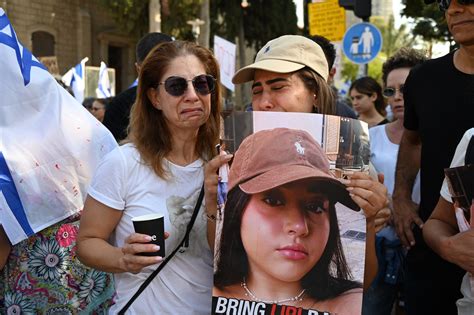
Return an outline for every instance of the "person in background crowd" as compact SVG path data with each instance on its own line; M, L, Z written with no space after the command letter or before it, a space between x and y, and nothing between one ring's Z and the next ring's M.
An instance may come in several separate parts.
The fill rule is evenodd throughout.
M337 70L334 66L333 68L336 57L336 50L333 44L326 38L319 35L315 35L310 37L313 41L317 43L322 49L326 57L328 63L329 73L327 82L332 88L336 96L336 110L335 115L350 118L357 119L357 116L353 109L352 109L342 97L340 97L337 90L334 86L334 78Z
M405 129L400 143L396 171L396 178L393 199L394 207L393 214L398 236L404 245L409 248L405 265L405 304L407 314L457 314L456 302L461 296L459 289L465 271L457 266L444 260L430 249L423 240L422 233L423 224L429 218L439 199L439 194L444 175L444 168L449 167L457 144L466 130L473 127L474 107L474 25L474 3L457 0L441 0L437 2L441 10L445 12L446 21L450 32L459 47L443 57L427 61L410 72L404 87L404 95L405 107L404 124ZM410 199L418 169L421 175L421 200L419 206Z
M285 35L267 42L258 53L254 63L243 68L236 72L232 80L233 84L239 84L252 81L252 105L254 111L270 111L297 112L331 114L335 114L335 101L331 88L327 83L329 72L327 60L321 47L310 39L296 35ZM375 253L375 231L382 227L390 216L390 212L384 209L388 201L385 187L375 179L362 172L355 172L351 179L347 180L346 184L365 193L353 197L354 201L363 203L360 208L374 207L378 209L367 216L367 241L366 260L367 264L364 285L369 285L376 273L377 265Z
M94 97L87 97L83 100L82 104L88 111L92 113L92 106L96 98Z
M111 132L117 141L119 142L126 138L131 108L135 101L137 93L137 85L135 84L113 98L104 116L103 123ZM149 52L157 45L164 42L169 42L173 40L169 35L157 32L153 32L145 35L140 39L136 47L136 61L135 66L138 74L140 71L142 63Z
M472 255L474 228L474 199L468 200L471 204L467 212L454 202L448 186L447 180L445 177L440 193L441 195L437 204L429 219L426 222L423 229L423 235L428 245L437 253L446 260L458 265L466 271L461 284L461 292L463 297L456 302L458 315L469 315L474 314L473 276L474 272L474 255ZM457 167L474 164L474 127L466 132L458 145L450 167ZM473 195L471 190L467 195Z
M395 120L387 124L373 127L369 129L371 154L370 159L377 171L384 174L384 184L391 196L395 182L395 169L400 141L403 133L404 109L404 85L411 68L424 62L426 58L422 53L410 48L401 48L382 65L382 78L384 86L383 93L392 109ZM405 252L398 238L394 227L389 225L377 233L376 239L379 270L376 278L364 296L363 305L363 314L390 315L395 301L399 292L401 292L402 278L402 268ZM413 189L412 199L419 204L419 176L417 176L416 183Z
M359 119L365 122L371 127L388 123L388 121L385 117L385 104L380 84L371 77L364 77L356 80L352 83L349 89L349 93L353 107L359 116Z
M92 104L91 113L101 122L103 122L105 112L109 107L109 100L107 99L95 99Z
M232 155L218 156L212 159L215 154L215 146L219 141L220 111L221 102L218 64L210 50L190 42L173 41L159 44L146 57L140 69L136 102L132 109L130 127L126 143L107 155L98 168L91 185L82 216L78 239L78 256L85 264L98 269L114 273L117 295L116 303L111 310L112 315L121 310L143 282L164 258L157 256L141 256L145 252L156 252L159 247L148 243L152 239L147 235L135 233L131 219L136 216L155 213L163 214L167 234L166 247L167 255L176 248L184 235L205 178L205 199L189 237L189 244L174 255L168 264L129 308L133 314L210 314L213 266L213 254L217 205L218 168L231 159Z

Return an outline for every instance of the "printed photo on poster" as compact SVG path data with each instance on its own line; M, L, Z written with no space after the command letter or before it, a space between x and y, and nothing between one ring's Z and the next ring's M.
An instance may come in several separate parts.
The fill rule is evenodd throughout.
M214 288L213 293L213 314L331 314L338 310L340 305L351 305L354 314L359 314L362 301L362 283L365 252L365 218L339 179L359 171L367 171L370 156L367 124L355 120L334 116L298 113L251 112L231 114L224 122L224 137L221 142L234 157L227 178L227 197L221 213L221 219L216 236Z

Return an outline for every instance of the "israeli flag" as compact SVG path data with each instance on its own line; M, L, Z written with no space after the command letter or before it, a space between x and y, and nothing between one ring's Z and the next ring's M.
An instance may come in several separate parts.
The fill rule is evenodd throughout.
M63 76L61 80L68 86L72 89L74 96L78 102L82 103L84 99L85 85L85 64L90 58L86 57L81 60L81 62L71 69Z
M96 94L97 98L107 98L112 96L111 89L111 85L108 74L108 69L105 63L101 62L100 66L98 83L98 87L96 90Z
M62 220L82 210L88 186L94 171L102 157L117 146L113 137L107 129L100 123L64 89L57 82L28 50L21 45L3 9L0 8L0 91L1 98L0 105L0 222L12 244L16 244L37 232Z

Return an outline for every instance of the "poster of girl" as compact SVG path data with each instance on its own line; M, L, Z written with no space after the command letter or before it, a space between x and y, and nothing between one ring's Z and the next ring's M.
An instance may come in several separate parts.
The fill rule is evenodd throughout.
M245 138L235 153L229 175L228 192L216 258L213 295L214 299L213 313L217 314L224 310L226 301L249 301L267 309L262 314L270 314L271 309L283 305L302 310L316 310L312 314L360 314L362 298L362 284L352 279L341 243L339 227L335 206L338 202L355 211L361 210L346 188L331 172L329 162L320 144L307 131L284 128L275 128L257 132ZM240 311L233 314L252 314L240 304ZM247 309L258 307L248 304Z

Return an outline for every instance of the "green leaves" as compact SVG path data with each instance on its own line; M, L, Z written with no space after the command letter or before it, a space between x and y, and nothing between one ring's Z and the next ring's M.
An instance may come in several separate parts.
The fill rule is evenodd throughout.
M100 4L109 9L113 15L118 24L126 33L137 36L140 36L148 32L148 23L149 19L148 14L148 0L100 0Z
M452 37L450 34L445 20L444 13L439 10L437 4L435 3L425 6L423 0L403 0L403 2L406 6L402 13L404 16L414 18L416 23L412 34L421 36L424 40L429 42L440 41L447 41L452 42Z
M211 32L215 34L231 40L238 36L240 25L243 24L245 38L247 46L254 46L257 50L264 46L265 43L272 39L282 35L298 33L296 10L295 5L292 0L281 0L277 1L267 0L249 0L250 6L246 8L241 7L241 0L216 0L211 2Z

